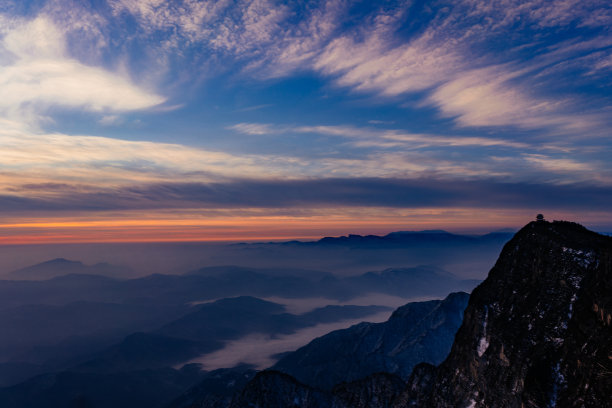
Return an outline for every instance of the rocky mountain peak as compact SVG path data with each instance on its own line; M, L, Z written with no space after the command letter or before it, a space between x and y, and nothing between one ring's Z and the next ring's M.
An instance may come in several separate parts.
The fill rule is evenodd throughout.
M538 221L525 225L505 247L487 279L473 291L449 357L432 373L427 367L417 367L409 383L421 385L407 389L395 406L480 407L506 407L601 406L612 394L612 330L610 314L612 310L612 238L596 234L575 223Z

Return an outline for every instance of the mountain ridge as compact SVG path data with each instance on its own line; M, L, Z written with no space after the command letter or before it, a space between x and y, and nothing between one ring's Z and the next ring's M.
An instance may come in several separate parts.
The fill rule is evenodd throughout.
M385 377L370 376L363 380L344 384L344 395L339 399L338 387L327 393L304 384L285 374L271 372L258 374L232 403L231 408L252 407L281 407L285 406L331 408L365 407L374 408L395 408L416 407L457 408L598 407L609 406L612 386L612 238L595 233L575 223L560 221L538 221L527 224L505 246L486 280L473 291L449 355L438 367L425 363L416 365L403 390L399 394L394 382ZM293 392L296 398L292 399L287 391Z
M539 221L527 224L505 247L487 279L473 291L464 319L448 358L431 373L424 366L414 372L411 382L420 382L424 372L430 379L425 391L411 390L396 407L427 405L439 407L470 406L475 407L568 406L600 407L606 405L612 392L612 331L610 313L612 302L612 238L595 233L576 223Z
M68 275L89 275L102 276L115 279L125 279L130 278L134 271L130 268L125 266L118 266L105 262L101 262L90 265L85 264L82 262L59 257L22 268L10 272L3 277L18 280L46 280Z
M365 235L355 234L350 234L339 236L327 236L313 240L300 240L257 242L250 243L246 242L237 243L232 245L239 246L280 245L300 245L309 246L325 244L341 244L345 245L382 242L400 242L411 241L415 242L424 238L429 239L442 239L451 240L457 242L468 242L475 243L489 239L508 239L515 233L507 230L498 230L483 234L461 234L449 232L445 230L434 229L435 230L401 231L395 231L382 235L369 234Z

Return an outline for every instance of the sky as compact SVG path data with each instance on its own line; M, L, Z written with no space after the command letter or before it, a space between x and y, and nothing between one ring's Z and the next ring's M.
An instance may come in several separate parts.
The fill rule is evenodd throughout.
M0 4L0 244L75 242L258 240L440 228L452 231L486 231L523 225L541 211L549 219L569 219L601 231L612 231L612 4L607 0L304 1L230 0L3 0Z

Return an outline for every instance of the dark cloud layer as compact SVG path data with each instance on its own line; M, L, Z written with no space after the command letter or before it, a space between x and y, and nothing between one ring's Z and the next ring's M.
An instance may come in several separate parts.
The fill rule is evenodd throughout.
M453 208L532 208L578 210L609 210L612 199L612 189L595 185L583 184L559 185L528 183L502 183L489 180L466 181L456 180L418 179L414 180L366 178L358 179L338 179L288 180L237 180L221 183L187 183L157 184L99 191L78 191L66 185L64 190L58 185L54 186L52 195L45 195L42 190L39 198L23 198L8 196L0 196L0 210L7 212L35 210L39 211L78 210L138 210L194 208L301 208L361 206L409 208L430 207Z

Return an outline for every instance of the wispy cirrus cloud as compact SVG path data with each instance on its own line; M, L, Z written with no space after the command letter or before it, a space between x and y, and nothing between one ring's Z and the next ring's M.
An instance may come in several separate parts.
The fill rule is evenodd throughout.
M520 149L530 149L558 150L562 148L551 145L537 145L501 138L470 136L446 136L440 135L411 133L397 129L384 129L369 127L360 127L348 125L332 125L294 126L253 123L239 123L228 128L240 133L251 135L268 135L294 133L307 134L316 134L344 138L351 144L358 147L386 147L393 148L400 147L416 149L438 146L445 147L486 147L493 146Z
M170 181L179 178L206 181L218 180L229 177L240 177L245 174L264 175L271 177L282 177L286 169L292 161L274 157L239 155L194 148L185 145L140 141L128 141L113 138L56 134L34 134L26 132L1 132L0 137L0 161L2 165L0 176L0 185L9 186L25 180L42 184L50 179L60 182L78 183L84 185L111 185L142 183L165 180Z
M340 22L339 17L347 7L347 2L343 0L335 0L312 2L308 5L294 3L292 8L284 3L271 0L240 0L206 1L182 0L171 2L152 0L109 0L114 15L119 17L126 13L136 18L143 33L150 36L154 32L167 34L161 48L166 52L180 52L180 49L199 43L204 48L230 55L241 60L250 59L246 70L252 73L256 70L265 70L260 75L266 76L285 75L295 69L318 53L322 45L327 42Z
M333 153L316 155L286 154L253 154L221 152L186 145L143 141L130 141L104 137L35 133L20 127L19 122L2 121L3 129L0 133L0 194L4 194L6 204L22 200L52 200L68 191L72 194L76 191L83 200L100 201L96 196L113 196L115 191L123 191L130 200L153 186L162 186L168 197L174 195L173 207L196 205L198 201L180 192L187 183L196 186L193 191L206 192L206 202L215 203L214 195L236 200L236 205L247 205L247 196L259 188L264 191L272 186L280 193L283 185L309 189L308 180L345 179L346 189L329 188L327 200L352 200L351 185L358 185L366 178L380 184L381 192L386 188L385 179L410 180L430 180L445 186L468 181L488 180L500 183L539 183L543 185L569 185L583 182L595 186L612 186L612 176L604 163L580 160L561 151L532 148L516 142L465 137L448 137L414 134L365 128L322 126L300 126L292 128L294 132L328 135L344 139L358 147L360 143L376 143L376 149L348 156L339 156ZM270 129L280 130L269 125L261 127L244 124L233 129L257 135ZM471 149L493 149L475 156L457 151L449 156L443 149L460 146ZM225 187L243 185L245 196L236 196L237 192ZM304 199L303 195L294 191L289 194L298 202ZM134 200L134 206L145 205L146 200ZM236 183L236 179L252 181ZM282 184L292 180L296 183Z
M582 101L570 93L560 100L558 96L550 97L547 93L557 93L557 89L548 89L529 79L527 74L535 75L541 83L542 69L573 60L585 69L591 65L580 60L587 54L596 53L608 44L584 39L561 50L552 48L533 40L520 30L510 52L502 53L486 44L495 41L501 42L502 28L518 24L525 32L528 20L547 29L554 27L561 28L570 22L590 22L590 12L603 6L602 2L582 8L577 2L535 2L495 5L477 1L455 3L448 16L434 17L424 31L396 46L398 24L388 22L363 27L360 35L350 32L335 39L325 47L314 63L314 69L335 77L336 84L360 91L372 92L387 96L426 92L422 104L438 107L442 116L454 118L458 125L474 127L491 126L515 126L534 129L546 129L576 133L598 129L607 124L605 112L583 112ZM522 47L535 47L530 57L517 51ZM603 18L595 25L600 28L606 25Z
M513 126L530 129L554 129L556 133L562 132L574 134L599 128L605 123L605 116L594 114L576 114L575 102L569 98L559 99L545 98L535 95L512 82L518 74L504 68L491 66L483 69L464 72L438 87L428 96L427 101L438 107L443 116L454 117L457 123L462 126L480 127L485 126Z
M586 79L595 72L605 72L610 45L594 42L593 37L609 38L605 31L612 21L612 12L606 1L555 0L546 2L509 0L493 3L477 0L438 3L427 7L402 1L390 2L383 7L375 4L362 6L365 10L355 11L355 6L346 1L334 0L290 4L271 0L178 1L140 0L109 0L104 12L90 12L91 17L66 20L88 22L70 26L71 32L83 32L103 50L114 44L143 49L136 57L146 57L147 75L162 82L153 72L184 79L185 75L174 72L176 59L191 60L185 67L198 66L199 70L188 75L210 75L228 68L256 78L287 77L299 71L311 71L343 88L387 98L411 97L410 108L435 107L441 116L452 118L459 127L513 127L548 130L554 133L602 135L602 127L610 126L607 113L589 106L573 92L569 83L560 83L558 77L572 73ZM137 24L126 38L105 38L102 20L109 24ZM60 3L51 1L45 12L59 20ZM124 55L136 74L142 73L134 56ZM576 30L567 36L570 26Z
M591 158L591 148L584 148L561 140L548 142L519 141L510 138L473 136L463 134L455 135L445 135L410 133L399 129L386 129L345 125L326 125L308 126L241 123L230 127L234 131L254 136L304 134L336 138L342 141L342 145L362 149L363 155L354 152L352 159L318 158L318 165L333 163L322 167L331 172L347 170L347 165L353 167L356 175L383 177L415 177L426 174L448 179L459 178L467 179L492 177L500 180L531 181L556 184L561 183L590 182L602 185L612 184L612 174L605 161ZM607 149L602 145L598 149Z

